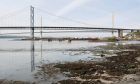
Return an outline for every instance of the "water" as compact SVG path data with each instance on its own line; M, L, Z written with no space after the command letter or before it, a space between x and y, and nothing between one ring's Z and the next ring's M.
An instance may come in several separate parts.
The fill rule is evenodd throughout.
M102 42L94 43L96 42L78 41L73 41L70 43L66 41L59 42L57 41L47 42L49 41L34 41L36 42L28 41L21 41L10 39L0 39L0 45L1 43L0 50L0 79L16 80L27 81L35 81L34 74L37 72L38 68L37 66L40 66L44 64L56 63L63 62L71 62L81 60L89 60L100 61L102 58L98 56L97 56L92 52L91 52L96 46L107 45L111 43L106 42ZM127 44L127 43L131 44L134 43L140 43L140 42L134 41L136 42L118 42L120 43ZM63 78L63 76L60 76L60 78Z

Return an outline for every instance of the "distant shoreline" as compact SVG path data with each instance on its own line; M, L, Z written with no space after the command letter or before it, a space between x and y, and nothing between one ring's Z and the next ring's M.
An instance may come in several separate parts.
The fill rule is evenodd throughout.
M61 37L61 38L56 38L56 37L45 37L45 38L38 38L36 37L34 38L35 41L43 40L43 41L68 41L68 42L71 42L71 41L89 41L89 42L116 42L116 41L132 41L132 40L127 40L127 39L120 39L116 37L105 37L105 38L73 38L73 37ZM20 40L32 40L31 38L24 38ZM137 41L139 41L138 39ZM134 40L134 39L133 39Z

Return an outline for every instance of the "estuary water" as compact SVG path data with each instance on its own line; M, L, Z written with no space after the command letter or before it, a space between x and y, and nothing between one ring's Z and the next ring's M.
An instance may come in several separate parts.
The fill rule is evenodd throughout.
M99 56L98 56L93 52L96 48L98 46L110 45L112 43L110 42L97 42L79 41L72 41L71 43L67 41L60 41L62 42L56 41L49 42L47 41L22 41L14 39L0 39L0 79L14 80L25 81L37 81L34 76L35 72L36 74L39 69L38 70L38 66L45 64L57 63L64 62L72 62L82 60L86 60L84 61L90 60L97 61L101 61L104 59ZM140 44L140 42L138 41L131 41L127 42L125 41L123 42L117 42L115 43L126 44ZM62 76L62 75L58 77L58 81L59 80L66 77ZM53 80L55 79L51 79L49 81ZM40 81L42 80L37 80ZM47 79L46 81L48 81Z

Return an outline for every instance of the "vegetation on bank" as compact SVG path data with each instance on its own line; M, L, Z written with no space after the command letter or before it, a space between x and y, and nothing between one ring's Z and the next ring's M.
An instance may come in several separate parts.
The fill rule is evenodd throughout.
M114 36L112 37L103 38L101 41L113 42L118 41L119 41L117 37Z
M118 41L118 38L117 37L113 37L99 38L72 38L74 37L65 38L61 37L63 38L57 38L50 37L46 38L36 38L33 40L38 40L51 41L69 41L67 42L75 41L83 41L96 42L113 42ZM24 38L26 39L21 39L24 40L31 40L31 38Z
M129 33L123 37L127 40L140 40L140 32L131 32L133 33Z

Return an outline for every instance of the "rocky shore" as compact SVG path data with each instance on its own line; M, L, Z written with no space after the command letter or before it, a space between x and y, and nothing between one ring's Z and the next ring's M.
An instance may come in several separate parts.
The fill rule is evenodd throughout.
M82 60L74 62L61 63L45 64L43 65L38 67L39 69L37 73L33 75L36 80L43 80L41 81L49 80L49 78L53 77L53 82L48 84L139 84L140 82L140 45L138 44L126 44L122 45L116 44L111 44L113 45L98 46L98 48L103 50L102 52L98 52L99 55L100 53L100 57L105 59L105 61L96 62L91 60L89 61L84 61ZM0 84L42 84L42 83L37 82L35 83L19 81L15 81L11 80L12 81L6 80L0 80ZM60 76L60 79L62 75L66 77L67 78L64 78L54 81L54 79L58 79ZM111 54L105 54L109 52L111 51L109 50L116 51ZM43 83L43 84L47 84L47 83ZM114 53L115 55L115 56L113 55ZM106 53L104 53L105 51Z
M61 72L68 76L70 78L66 80L62 80L55 84L138 84L138 82L140 83L140 49L140 45L124 45L122 46L116 46L117 48L115 49L120 49L121 51L116 53L117 55L118 56L103 57L107 59L107 61L106 62L102 62L98 63L94 62L75 62L69 63L57 64L53 67L59 68Z

